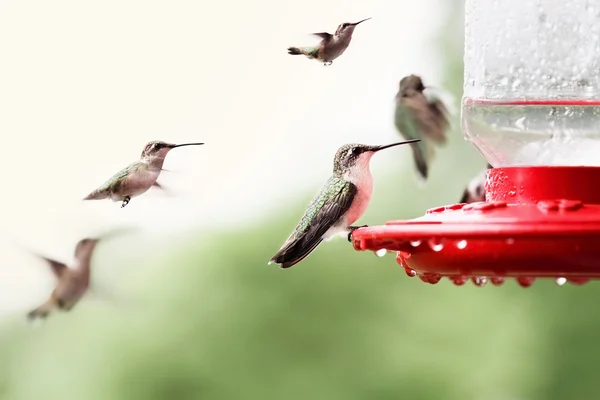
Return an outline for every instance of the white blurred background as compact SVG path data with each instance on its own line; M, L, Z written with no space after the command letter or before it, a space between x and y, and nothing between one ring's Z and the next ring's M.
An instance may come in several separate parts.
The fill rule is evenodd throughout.
M4 1L0 2L0 127L3 149L0 161L4 191L0 211L0 312L23 308L46 296L51 277L43 263L32 263L25 247L65 261L71 260L74 244L82 237L122 224L140 224L160 232L184 229L188 226L258 223L267 212L281 208L298 193L315 192L331 172L333 154L340 145L350 142L380 144L400 140L392 122L393 101L400 77L419 72L428 84L436 86L441 73L432 42L444 14L442 0L349 2L341 0L269 1L252 2L144 1ZM147 141L160 140L177 143L201 141L206 145L172 150L164 166L174 172L164 172L159 180L173 195L169 196L153 189L121 210L120 204L107 201L82 202L82 198L127 164L137 159ZM309 32L334 31L339 23L367 18L373 19L358 26L347 52L329 67L303 57L287 55L286 47L319 43ZM372 170L376 178L391 160L402 158L402 165L412 167L409 148L399 148L373 158Z

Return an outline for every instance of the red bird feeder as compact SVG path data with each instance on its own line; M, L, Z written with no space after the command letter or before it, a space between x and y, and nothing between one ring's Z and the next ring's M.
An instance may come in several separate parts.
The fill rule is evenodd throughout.
M424 216L412 220L390 221L386 225L361 228L353 232L352 241L356 250L397 251L397 261L411 277L418 276L423 282L435 284L444 276L459 286L470 280L479 287L489 282L499 286L507 278L515 278L521 286L528 287L538 278L554 278L559 285L566 283L581 284L600 277L600 184L600 132L600 102L596 96L600 87L599 66L600 37L590 33L596 31L595 12L585 7L585 0L574 0L582 7L561 7L559 3L540 3L519 1L466 0L465 81L462 114L462 130L494 168L487 172L486 202L454 204L429 209ZM581 29L571 29L575 21ZM557 32L561 32L560 40L554 40Z

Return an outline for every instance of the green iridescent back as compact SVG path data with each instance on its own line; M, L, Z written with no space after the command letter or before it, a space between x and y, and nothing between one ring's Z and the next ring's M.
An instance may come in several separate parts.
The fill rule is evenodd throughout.
M339 177L332 176L313 199L298 224L294 232L294 235L301 233L305 233L313 224L316 216L323 208L330 201L339 193L346 194L350 192L350 188L352 184Z

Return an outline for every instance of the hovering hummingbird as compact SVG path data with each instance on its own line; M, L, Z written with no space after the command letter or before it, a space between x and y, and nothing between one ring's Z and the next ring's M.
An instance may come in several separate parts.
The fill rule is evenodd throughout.
M204 143L171 144L160 141L151 141L145 147L139 160L131 164L115 174L101 186L87 196L82 200L97 200L110 198L114 201L122 201L121 209L129 203L131 199L144 193L153 186L162 189L162 187L157 181L162 169L165 158L168 152L172 149L179 147L194 145L203 145Z
M343 54L349 45L352 38L353 31L357 25L372 18L370 17L354 23L345 22L339 25L334 35L326 32L315 33L311 34L321 38L322 40L317 47L304 48L292 47L288 47L288 54L295 55L304 55L310 59L315 59L324 63L325 66L331 65L334 60Z
M298 263L311 253L323 240L328 240L339 234L347 234L350 242L352 232L359 227L351 225L365 212L371 197L373 186L372 178L369 167L370 160L375 152L391 147L409 143L417 142L421 139L416 139L387 145L374 146L361 144L347 144L339 148L336 153L333 166L333 174L311 202L295 229L280 249L269 262L280 264L281 268L288 268Z
M44 319L55 309L63 311L70 311L80 300L88 290L90 281L90 262L96 245L101 239L86 238L79 241L76 245L73 264L70 267L63 263L38 255L38 257L48 262L57 280L56 286L47 301L33 311L29 312L27 316L29 320Z
M486 169L477 174L469 183L465 189L459 203L471 203L476 202L485 201L485 194L486 196L485 187L486 176L487 171L493 167L488 163Z
M447 109L440 99L432 97L427 98L422 91L426 89L420 77L415 75L411 75L400 79L399 90L396 96L395 121L396 128L405 139L423 138L420 143L411 145L414 161L418 172L423 181L428 178L428 166L435 153L433 144L446 145L446 132L450 126Z

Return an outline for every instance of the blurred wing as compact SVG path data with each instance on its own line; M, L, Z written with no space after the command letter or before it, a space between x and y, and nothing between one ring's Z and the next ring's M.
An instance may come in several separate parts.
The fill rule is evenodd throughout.
M326 32L321 32L317 33L314 33L310 34L321 38L325 41L330 41L332 37L332 35Z
M67 266L64 264L37 254L36 254L38 257L44 260L49 264L52 271L56 278L60 279L64 272L67 271Z
M435 99L430 103L423 94L419 93L411 96L402 98L401 103L407 110L406 120L410 120L422 134L424 139L428 139L439 145L445 144L447 140L445 134L449 127L448 114L447 110L440 100Z
M456 100L455 96L451 93L445 90L435 87L428 86L423 92L427 99L429 103L437 101L441 101L447 110L448 114L452 116L456 114L457 111L456 106Z
M323 235L338 221L351 206L357 191L357 186L340 178L332 177L315 198L311 202L296 228L279 251L273 257L271 261L282 264L288 264L281 266L288 267L293 265L308 255L322 240Z

